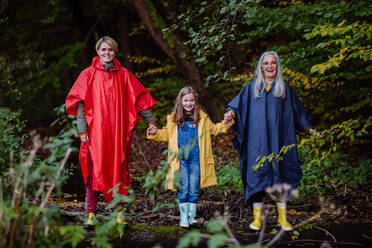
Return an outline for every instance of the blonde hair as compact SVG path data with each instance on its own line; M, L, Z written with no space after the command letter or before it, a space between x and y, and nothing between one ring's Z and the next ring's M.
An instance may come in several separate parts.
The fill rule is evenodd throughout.
M117 51L118 53L118 45L116 41L110 37L109 36L105 36L101 38L97 41L96 46L96 51L98 51L100 47L103 42L107 43L114 51L116 55Z
M190 93L194 95L195 103L193 112L191 116L192 120L193 120L194 124L198 125L200 118L200 107L198 99L198 93L190 86L188 86L181 89L176 99L174 110L174 115L173 120L177 125L182 127L185 121L185 115L183 106L182 102L182 98L186 95Z

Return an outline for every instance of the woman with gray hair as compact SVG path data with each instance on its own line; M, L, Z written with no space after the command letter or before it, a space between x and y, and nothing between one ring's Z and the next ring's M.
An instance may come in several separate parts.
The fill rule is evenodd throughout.
M236 123L232 126L237 136L233 139L234 146L239 153L240 169L245 192L246 203L253 204L254 220L250 225L251 229L257 230L261 229L261 211L265 188L278 184L289 184L293 188L297 187L302 177L302 171L299 165L296 145L283 155L283 159L279 161L275 159L282 147L296 144L296 129L307 130L312 130L312 118L289 85L283 79L280 60L276 52L270 51L262 54L259 60L256 71L256 78L250 81L229 104L228 110L229 118L234 118ZM284 230L291 230L292 226L286 219L286 201L278 202L277 203L279 217L278 222ZM268 160L256 170L253 169L259 157L275 154L271 164Z

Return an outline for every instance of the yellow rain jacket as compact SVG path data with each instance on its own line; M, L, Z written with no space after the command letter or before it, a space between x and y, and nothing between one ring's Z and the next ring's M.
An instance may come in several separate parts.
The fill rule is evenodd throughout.
M217 181L215 172L211 141L211 134L217 135L221 132L226 133L229 128L233 125L234 121L232 120L229 124L225 125L222 122L214 124L204 112L200 110L200 120L198 124L198 140L200 156L200 188L206 188L217 184ZM174 154L178 154L177 125L173 120L174 113L167 116L167 125L162 129L158 129L156 135L150 135L147 131L147 138L157 141L168 141L168 163L170 164L170 168L166 178L168 180L167 189L176 190L173 184L174 174L180 167L180 162Z

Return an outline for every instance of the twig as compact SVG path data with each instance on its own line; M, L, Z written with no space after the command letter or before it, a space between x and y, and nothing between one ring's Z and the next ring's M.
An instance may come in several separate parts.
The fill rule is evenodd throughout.
M315 225L312 226L314 227L325 232L331 236L334 242L337 242L336 238L328 231L325 229L319 227Z
M161 214L153 214L149 215L140 217L144 219L149 219L157 217L163 218L165 217L176 220L178 220L181 218L178 216L171 215Z
M40 206L42 208L44 208L46 203L50 196L50 195L56 184L56 180L57 180L60 174L66 163L68 158L70 155L72 151L72 148L68 148L68 149L65 156L61 162L53 183L49 188L47 194L45 196L43 201Z
M143 159L150 170L152 171L152 170L149 164L146 159L146 158L140 146L137 146L139 149L140 154L142 155ZM136 136L135 132L133 136Z
M263 214L261 218L262 226L259 236L259 238L257 242L258 244L262 243L263 237L264 237L264 233L266 226L266 218L268 214L268 210L267 212L266 208L262 208Z
M265 245L265 247L269 247L275 243L284 233L285 232L283 228L280 229L280 230L269 243Z
M8 4L8 0L5 0L5 1L2 7L1 6L0 14L4 11Z
M236 239L227 223L227 220L224 220L224 226L225 230L229 236L234 245L240 245L239 241Z
M28 169L32 164L37 152L42 145L42 143L40 139L40 135L36 134L36 133L35 129L30 132L30 136L34 138L32 139L33 143L33 148L30 152L28 156L26 161L21 163L22 167L22 169L19 175L17 175L18 177L15 184L12 201L12 205L14 208L16 199L19 195L22 195L24 188L23 190L22 183L22 179L25 173L25 168Z

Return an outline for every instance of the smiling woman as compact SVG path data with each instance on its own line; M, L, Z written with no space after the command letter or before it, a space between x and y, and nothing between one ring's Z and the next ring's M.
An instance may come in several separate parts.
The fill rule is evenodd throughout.
M112 201L113 193L110 189L117 188L115 194L126 195L131 184L128 166L128 158L131 146L132 130L141 116L148 122L149 126L154 125L155 119L150 109L156 104L150 94L129 70L121 66L120 62L115 58L118 48L116 41L106 35L97 41L95 49L98 55L93 59L92 64L80 74L69 93L66 100L66 109L68 113L77 116L79 134L81 142L79 159L86 188L87 198L87 210L89 217L84 226L89 229L94 227L93 219L96 212L98 193L102 192L107 202ZM121 216L120 210L117 216L117 223L126 225Z
M260 57L256 71L256 78L249 82L229 104L228 112L231 117L235 116L235 123L233 127L237 134L234 140L234 145L239 153L239 157L246 201L253 204L254 220L250 225L250 229L259 230L261 227L261 217L262 202L265 188L277 184L287 183L293 188L297 187L302 177L302 172L298 162L298 156L296 146L286 153L281 161L273 160L273 165L267 161L256 171L252 168L256 165L258 156L268 156L271 154L278 155L283 147L296 144L296 129L304 130L311 129L312 123L312 119L287 82L284 82L282 75L280 60L278 56L275 52L265 52ZM286 202L283 200L277 203L279 216L278 221L281 226L284 230L291 230L291 226L286 219Z
M274 55L272 54L267 54L267 55L263 57L262 65L262 69L264 73L264 78L265 82L270 83L274 81L277 73L277 61Z
M98 54L102 63L112 63L115 57L118 50L118 46L115 40L114 40L109 37L106 36L102 38L97 42L96 47L97 54Z

